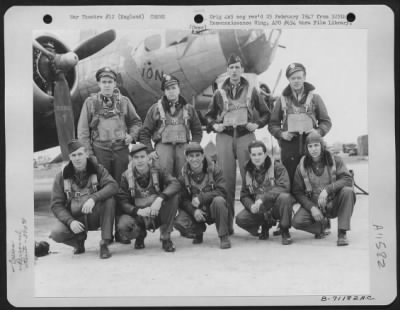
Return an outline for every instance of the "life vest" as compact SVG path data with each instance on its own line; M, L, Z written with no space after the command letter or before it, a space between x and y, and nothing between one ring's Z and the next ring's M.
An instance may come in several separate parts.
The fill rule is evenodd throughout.
M231 99L227 96L226 92L222 87L218 90L220 93L223 100L223 109L218 117L217 121L222 122L225 126L229 126L236 127L242 125L246 125L248 122L248 120L253 118L253 113L251 105L251 97L255 87L248 80L247 92L243 91L241 95L238 99Z
M304 129L300 128L303 126L298 125L294 127L298 127L300 132L306 132L318 124L313 110L314 108L312 101L313 97L313 91L310 91L307 96L305 103L302 107L296 107L293 103L290 102L289 107L286 97L282 95L280 98L281 100L281 106L283 113L283 125L284 123L293 121L289 117L290 114L295 120L292 122L297 121L303 123ZM304 118L303 115L310 117L308 118ZM288 124L288 130L289 128L289 123Z
M250 171L247 170L245 176L246 185L251 195L259 195L264 193L266 189L266 188L271 187L275 185L274 163L274 160L271 160L271 164L265 175L264 179L262 183L263 184L258 184L253 178L250 172ZM255 184L256 182L259 186L254 186Z
M215 190L215 182L214 177L213 175L215 170L215 166L211 161L207 160L208 165L207 170L207 174L204 178L201 184L196 183L198 182L193 182L192 178L189 175L189 165L187 162L182 168L182 176L184 177L185 187L190 195L197 194L194 192L206 192Z
M177 116L173 116L169 113L165 113L161 98L157 103L157 108L160 114L161 125L155 136L157 139L161 139L161 143L186 143L190 140L189 119L190 118L188 109L187 104L183 105L182 109L179 110Z
M310 180L310 173L314 173L309 169L305 170L304 164L304 160L305 156L303 156L300 161L300 172L304 181L305 186L306 190L306 195L310 198L312 197L313 193L313 188L312 183ZM332 183L336 181L336 163L333 157L332 160L333 164L332 167L328 166L325 167L325 169L328 174L329 183Z
M105 107L99 93L93 94L92 93L90 97L93 103L91 113L93 116L90 125L92 132L92 141L100 141L104 142L109 141L124 140L127 130L124 114L121 107L121 95L119 89L116 88L112 95L114 103L111 110Z
M134 200L135 206L142 208L149 206L156 198L160 192L159 177L159 170L152 165L150 165L150 173L151 175L149 184L146 188L142 188L137 182L135 178L134 170L135 166L134 167L132 160L128 165L126 176L128 182L129 190L130 195L132 200Z
M72 201L71 200L82 196L89 195L97 191L98 183L98 179L96 174L93 174L89 176L89 181L85 187L81 189L71 180L73 179L64 179L64 192L66 195L68 201Z
M90 175L87 183L85 187L81 188L71 179L63 179L64 187L64 192L67 198L68 203L70 203L71 212L73 216L78 216L82 215L81 210L82 205L89 199L89 196L98 190L98 181L97 174L95 173Z

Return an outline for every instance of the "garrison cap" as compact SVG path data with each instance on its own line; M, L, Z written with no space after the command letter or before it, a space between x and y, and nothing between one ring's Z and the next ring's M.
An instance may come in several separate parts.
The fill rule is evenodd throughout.
M288 78L294 73L298 71L303 71L305 74L306 72L305 66L300 63L293 63L289 65L286 70L286 77Z
M136 153L141 151L144 150L147 152L147 148L146 145L145 145L141 143L135 143L137 144L133 144L131 149L130 154L132 156Z
M117 79L117 74L109 67L104 67L100 69L96 72L96 80L99 81L100 81L101 77L107 77L111 78L115 80Z
M166 88L172 85L177 84L179 85L179 81L175 76L167 74L164 74L161 83L161 90L164 91L165 89Z
M189 153L196 152L200 152L204 154L204 151L200 144L196 142L190 142L190 143L186 145L185 150L185 155L188 155Z
M232 54L229 58L228 61L227 66L230 66L231 64L238 63L238 62L241 63L242 66L242 61L240 57Z
M74 152L80 148L85 146L77 139L74 139L70 141L67 146L68 148L68 153L70 154Z

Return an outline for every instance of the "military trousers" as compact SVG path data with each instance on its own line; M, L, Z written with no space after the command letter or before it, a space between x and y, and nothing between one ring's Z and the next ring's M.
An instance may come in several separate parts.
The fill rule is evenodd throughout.
M103 165L111 175L117 182L120 186L122 172L123 173L127 169L129 162L129 148L121 142L115 145L108 143L106 144L94 142L93 145L93 150L96 157L99 163ZM122 212L117 205L115 212L115 226L116 228L118 219Z
M280 229L290 229L291 223L292 207L295 201L292 195L288 193L280 193L274 203L272 208L270 209L271 211L272 218L276 220L280 220ZM236 217L236 224L240 227L247 231L252 235L257 236L260 226L266 224L265 211L261 211L257 214L252 213L246 209L243 209ZM265 208L259 208L265 210Z
M217 161L219 166L222 170L226 183L228 213L228 227L230 232L233 232L233 221L235 213L234 205L235 203L236 179L236 168L237 170L236 160L238 161L241 178L244 179L245 175L244 165L249 159L248 145L255 139L255 133L250 133L236 138L224 133L217 133L216 138Z
M85 225L86 232L76 234L66 225L60 221L57 221L50 234L50 238L59 243L63 243L77 248L77 240L85 240L87 231L97 230L100 226L101 230L101 239L103 240L112 241L112 234L115 212L115 199L112 197L100 202L96 202L95 206L93 209L92 213L80 216L74 219Z
M350 223L356 198L355 194L352 188L348 187L343 187L337 194L333 200L330 205L332 207L327 208L326 217L329 218L338 218L338 229L345 230L350 230ZM292 226L297 229L316 234L322 233L324 228L324 222L316 222L313 218L310 211L302 207L301 206L292 219Z
M304 153L304 146L305 140L304 136L302 143L299 135L292 137L292 140L288 141L281 139L279 144L281 149L281 160L287 171L290 179L291 186L292 186L295 172L300 160Z
M177 177L181 174L182 167L184 166L186 160L185 156L184 151L186 144L184 143L175 144L167 143L165 144L160 142L156 144L155 149L159 157L159 164L161 169L165 169L167 173L171 174L172 176Z
M122 238L130 240L135 239L139 237L143 237L143 238L147 235L146 230L154 230L160 228L160 240L169 240L173 227L174 219L177 213L179 197L177 193L163 203L159 212L159 213L156 217L152 218L148 217L144 217L137 215L136 217L126 214L121 215L118 221L117 228L118 232Z
M226 201L223 197L217 196L212 201L210 205L205 208L206 216L206 222L197 222L193 216L189 214L180 208L178 216L175 219L174 227L180 232L183 237L193 238L197 235L199 235L206 231L206 223L209 225L215 223L217 232L219 237L225 236L229 234L228 225L228 211Z
M120 184L121 180L121 176L123 172L127 169L129 161L129 149L127 145L122 145L119 142L117 145L109 144L103 144L93 143L93 148L94 154L100 164L104 166L113 178L117 181L118 185Z

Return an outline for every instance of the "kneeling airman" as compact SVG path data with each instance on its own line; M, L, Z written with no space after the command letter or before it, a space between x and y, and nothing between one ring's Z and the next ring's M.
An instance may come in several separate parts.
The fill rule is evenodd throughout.
M206 222L208 225L215 223L220 241L220 248L225 249L230 248L231 244L229 239L228 218L228 211L226 203L226 198L225 181L221 169L209 158L205 156L203 148L197 143L189 143L185 149L186 163L182 169L182 173L179 179L181 184L185 190L182 196L179 213L175 221L174 227L181 232L182 236L193 238L193 243L198 244L203 242L203 234L206 230Z

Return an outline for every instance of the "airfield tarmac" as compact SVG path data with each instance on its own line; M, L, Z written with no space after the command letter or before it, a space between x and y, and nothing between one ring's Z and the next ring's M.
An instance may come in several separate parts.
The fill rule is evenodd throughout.
M147 247L142 250L135 250L132 245L113 244L109 246L113 256L106 260L99 259L99 249L100 231L90 232L85 244L86 253L73 256L71 247L53 242L48 236L55 219L49 209L49 195L53 179L46 176L46 172L37 171L35 181L35 241L47 240L50 245L50 255L35 259L35 296L40 297L100 297L165 296L273 296L296 295L355 295L368 294L370 289L368 222L368 196L358 195L352 219L352 229L348 234L350 245L346 247L336 247L337 219L332 220L332 233L324 239L317 240L310 234L291 228L293 244L289 246L281 245L281 236L271 236L267 242L251 236L239 227L235 226L235 234L231 237L232 249L220 250L215 225L208 226L202 245L192 245L192 240L181 237L176 230L171 234L177 250L174 254L162 251L158 231L149 234L145 241ZM356 158L346 158L348 168L354 170L356 183L368 192L368 160ZM235 202L236 215L243 208L239 201ZM238 182L236 194L239 198L240 185Z

